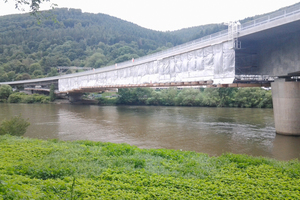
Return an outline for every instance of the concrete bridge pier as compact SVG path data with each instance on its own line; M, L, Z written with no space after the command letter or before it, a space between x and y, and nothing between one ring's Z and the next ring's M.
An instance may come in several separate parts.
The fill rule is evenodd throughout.
M286 81L286 79L278 79L274 81L276 82L271 83L272 91L273 106L275 125L276 133L279 134L285 135L300 136L300 82L292 81Z
M68 96L70 102L73 103L80 101L81 101L81 99L83 95L83 93L69 93Z

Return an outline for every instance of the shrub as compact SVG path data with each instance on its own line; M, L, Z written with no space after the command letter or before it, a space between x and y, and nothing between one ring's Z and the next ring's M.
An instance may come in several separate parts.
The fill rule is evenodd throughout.
M24 98L23 97L21 102L24 103L34 103L35 101L35 100L34 96L30 95L26 95Z
M16 136L20 136L24 135L27 129L27 128L30 124L28 121L23 118L22 119L21 113L20 115L13 117L9 120L4 119L1 123L0 126L0 135L4 135L7 134Z
M272 108L272 96L271 91L267 91L260 88L207 88L197 89L187 88L180 90L173 88L159 90L155 90L147 88L122 88L124 89L119 89L118 93L119 97L117 99L117 104L127 104L146 105L185 106L197 106L220 107L247 107L268 108ZM99 104L103 104L106 102L102 98Z
M55 92L55 86L52 84L50 88L50 101L52 102L56 99Z
M97 101L98 99L98 104L101 105L113 105L117 103L117 99L115 98L111 98L99 97L101 98L96 98Z
M32 94L34 95L30 95L34 97L34 102L39 103L49 103L50 99L50 97L48 96L37 94Z
M11 86L7 85L0 85L0 99L8 99L8 97L12 94L13 90L12 90Z
M8 102L11 103L49 103L50 99L50 97L48 96L38 94L28 95L24 93L21 93L17 92L12 94L11 94L8 99Z
M22 93L14 93L10 95L8 99L8 102L11 103L20 103L21 102L23 98L26 94Z

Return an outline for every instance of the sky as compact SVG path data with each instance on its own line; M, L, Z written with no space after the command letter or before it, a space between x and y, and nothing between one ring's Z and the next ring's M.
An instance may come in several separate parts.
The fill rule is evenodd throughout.
M50 2L58 5L58 8L75 8L80 9L84 12L93 13L103 13L131 22L148 29L163 31L170 31L213 23L220 23L241 20L245 18L277 10L277 9L300 2L299 0L51 0ZM8 0L8 3L4 3L4 0L0 0L0 16L10 14L25 13L14 8L14 0ZM50 3L43 3L40 10L45 10L50 9Z

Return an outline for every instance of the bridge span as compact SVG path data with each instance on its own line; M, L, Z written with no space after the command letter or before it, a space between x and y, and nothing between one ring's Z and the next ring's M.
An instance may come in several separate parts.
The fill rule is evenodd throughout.
M287 8L247 23L243 24L236 22L229 23L228 29L175 47L161 52L110 66L79 73L47 78L31 80L0 83L0 84L19 85L34 89L36 85L47 85L55 83L60 93L67 93L76 98L80 93L98 91L111 88L134 87L186 86L195 86L200 85L228 87L252 86L267 86L276 79L272 86L276 133L291 135L300 135L300 84L297 80L300 76L300 5L296 6Z

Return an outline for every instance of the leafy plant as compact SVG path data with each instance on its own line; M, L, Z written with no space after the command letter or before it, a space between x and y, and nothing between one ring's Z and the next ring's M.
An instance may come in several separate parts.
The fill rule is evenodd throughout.
M208 155L194 152L162 149L142 149L125 144L117 144L87 141L80 141L68 142L53 140L46 141L5 135L0 137L0 181L0 198L7 199L141 199L277 199L299 199L300 195L299 179L300 175L300 162L296 160L285 162L259 157L254 157L245 155L227 154L217 157L209 157Z
M124 89L119 89L117 103L122 104L149 105L180 106L195 106L218 107L231 107L272 108L272 98L271 91L267 91L263 89L259 88L208 88L196 89L188 88L180 90L172 88L159 90L155 90L148 88L122 88Z
M52 103L55 99L56 98L55 93L55 87L53 83L50 87L50 100Z
M8 99L8 97L12 94L13 90L12 90L11 86L7 85L0 85L0 99Z
M20 103L22 100L22 98L25 98L26 94L22 93L14 93L10 95L8 99L8 102L11 103Z
M27 129L27 128L30 124L28 121L23 118L22 119L21 113L20 115L13 117L9 120L4 119L1 123L0 126L0 135L9 134L9 135L20 136L24 135Z

